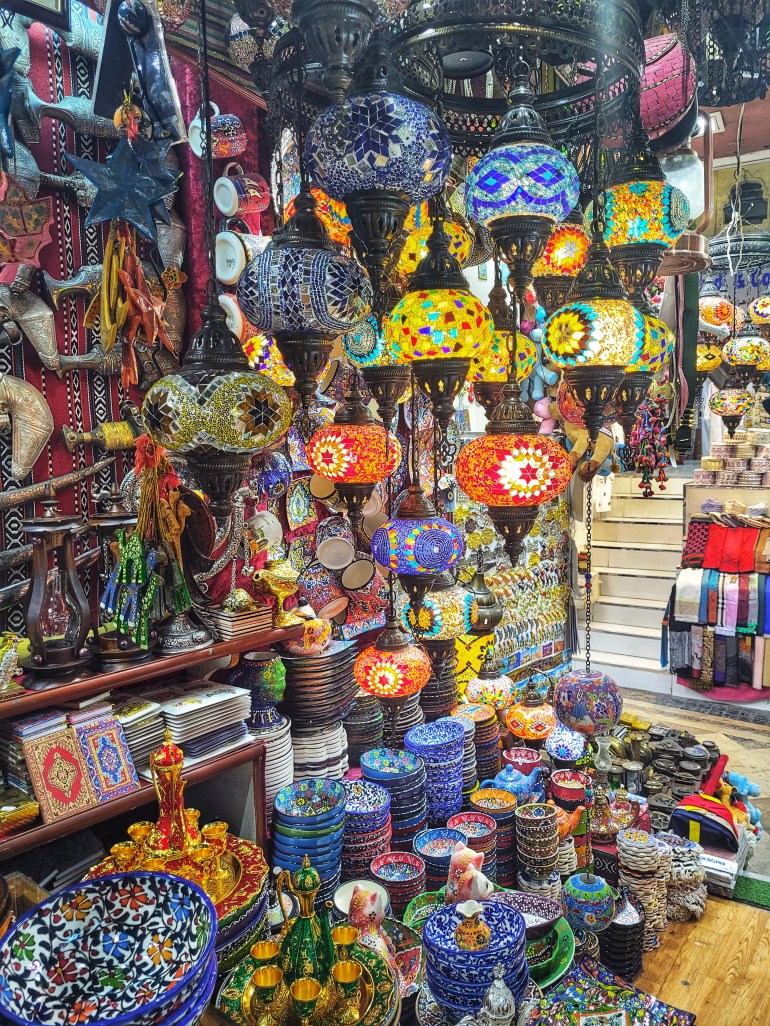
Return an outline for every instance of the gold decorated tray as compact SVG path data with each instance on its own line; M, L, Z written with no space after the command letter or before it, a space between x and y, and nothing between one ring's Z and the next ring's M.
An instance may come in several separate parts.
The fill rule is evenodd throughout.
M395 1026L401 1015L401 999L396 977L387 962L367 947L356 945L353 956L363 969L358 1021L355 1026ZM239 1026L256 1026L260 1011L259 1006L253 1002L254 990L251 979L258 964L250 955L225 978L216 1000L216 1008ZM269 1009L278 1026L299 1026L299 1020L295 1015L287 996L282 1000L279 994ZM332 983L327 1008L313 1016L310 1026L339 1026L339 1016Z

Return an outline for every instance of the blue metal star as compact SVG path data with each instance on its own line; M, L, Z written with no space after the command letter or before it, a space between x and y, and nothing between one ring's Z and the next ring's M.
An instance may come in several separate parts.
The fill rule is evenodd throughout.
M128 222L152 242L157 243L157 229L153 212L153 207L174 191L175 185L159 182L144 171L137 155L128 139L122 139L106 165L66 153L68 161L98 188L86 221L88 225L119 219Z
M14 159L15 153L14 140L10 124L10 113L12 100L14 65L21 51L16 47L0 49L0 163L4 171L10 171L10 162Z
M167 165L165 161L173 141L172 139L149 140L140 136L131 143L137 158L141 172L154 180L160 185L169 185L168 195L176 191L178 181L183 173L178 169ZM160 202L153 207L153 212L157 220L162 220L165 224L170 225L171 221L169 212L164 202Z

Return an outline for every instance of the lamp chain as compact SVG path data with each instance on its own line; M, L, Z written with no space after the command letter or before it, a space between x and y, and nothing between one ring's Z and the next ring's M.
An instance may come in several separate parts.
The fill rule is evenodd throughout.
M602 107L602 97L604 73L604 59L603 54L597 53L594 100L595 108L595 127L593 181L593 222L592 226L594 238L604 239L606 223L605 211L606 199L604 191L604 157L603 142L606 120Z
M586 570L585 575L586 587L585 610L585 632L586 636L585 647L585 665L586 673L590 673L591 667L591 609L592 575L592 507L593 478L587 482L586 497L587 506L586 515Z
M202 195L204 212L203 239L209 273L206 288L207 297L212 298L216 292L216 271L214 247L215 243L215 225L213 205L213 180L210 91L208 64L207 0L200 0L199 11L199 25L197 37L197 66L200 96L200 107L199 116L202 129L200 165Z

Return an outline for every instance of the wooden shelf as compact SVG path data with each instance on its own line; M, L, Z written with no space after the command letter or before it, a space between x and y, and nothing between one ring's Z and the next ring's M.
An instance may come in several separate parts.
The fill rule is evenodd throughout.
M285 629L272 629L228 641L214 643L208 647L171 656L159 656L105 671L86 672L44 680L41 675L26 674L25 680L35 683L35 690L29 690L17 697L0 703L0 719L15 717L54 706L58 703L86 698L110 690L163 677L204 662L248 651L256 651L275 643L301 635L304 627L299 625Z
M0 862L27 851L130 811L155 801L155 790L152 784L144 783L138 790L58 821L33 827L0 840ZM255 786L263 779L265 748L263 741L255 740L230 752L185 770L183 775L189 787L229 770L253 762ZM257 843L264 845L260 821L261 817L257 816ZM264 798L255 792L255 804L264 806Z

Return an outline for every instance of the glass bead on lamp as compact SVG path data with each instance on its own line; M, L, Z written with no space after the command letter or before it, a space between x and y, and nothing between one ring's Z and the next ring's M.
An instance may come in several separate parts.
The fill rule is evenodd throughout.
M564 220L575 206L579 197L579 184L576 170L565 156L553 146L542 119L533 106L534 96L529 87L530 67L510 56L515 62L510 76L512 84L508 99L509 107L493 138L491 148L474 166L467 177L465 191L466 208L470 218L488 228L502 258L506 262L517 299L521 302L532 281L532 266L542 253L555 223Z
M751 410L754 404L754 395L745 389L737 388L725 388L713 394L709 400L709 407L712 413L722 418L728 431L728 435L732 438L743 416Z
M734 375L738 383L745 385L762 372L758 369L770 356L770 345L764 338L749 327L728 339L723 346L721 351L722 361L733 369Z
M721 347L715 343L711 342L702 343L698 342L696 349L696 371L697 375L703 378L711 371L716 369L722 362Z
M443 588L438 581L424 598L417 614L412 608L407 596L403 595L397 600L396 607L400 620L404 628L413 632L425 641L446 640L454 640L470 632L474 627L478 618L478 607L474 596L468 591L455 583L450 575L440 575L449 577Z

